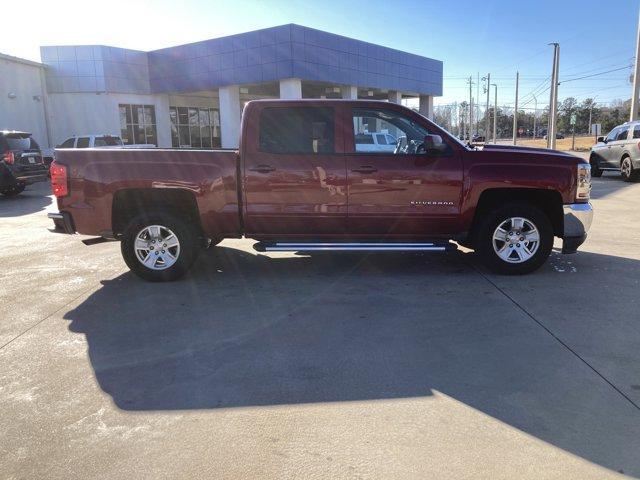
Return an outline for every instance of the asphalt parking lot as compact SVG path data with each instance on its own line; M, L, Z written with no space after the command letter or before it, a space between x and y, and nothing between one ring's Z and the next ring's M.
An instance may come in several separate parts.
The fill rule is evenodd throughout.
M475 264L471 253L343 255L256 254L248 241L228 241L203 253L194 271L182 281L169 284L147 284L128 273L115 242L86 247L79 238L50 233L46 210L54 208L46 185L33 186L17 199L0 198L0 426L0 478L108 479L217 478L598 478L640 474L640 184L625 184L615 175L594 180L593 201L597 213L590 238L577 255L563 256L556 252L538 273L517 278L490 275Z

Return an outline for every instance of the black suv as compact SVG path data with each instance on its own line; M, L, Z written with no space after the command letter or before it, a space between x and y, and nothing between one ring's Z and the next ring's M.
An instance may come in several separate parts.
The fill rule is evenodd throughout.
M7 196L12 196L21 193L28 184L47 180L48 172L48 166L44 163L42 153L38 144L28 132L10 131L0 131L0 193Z

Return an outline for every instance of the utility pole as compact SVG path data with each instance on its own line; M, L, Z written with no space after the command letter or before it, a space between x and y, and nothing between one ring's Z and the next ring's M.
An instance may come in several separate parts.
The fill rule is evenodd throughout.
M639 113L640 79L639 81L640 73L640 16L639 18L637 35L635 65L633 84L633 89L632 93L631 102L630 121L638 120L640 116Z
M551 81L550 106L549 107L549 123L547 133L547 147L551 149L555 149L556 145L557 110L558 90L559 58L560 51L559 43L554 42L549 44L554 46L553 63Z
M493 131L493 143L496 144L497 138L497 122L498 112L497 91L497 84L490 84L495 87L494 94L494 104Z
M469 107L469 143L471 143L473 132L473 104L472 87L473 85L472 76L470 76L468 81L469 85L469 96L470 100Z
M532 93L534 100L534 109L533 128L533 137L534 141L536 137L536 129L537 109L537 98L535 94L533 93Z
M589 116L588 129L587 134L590 134L591 132L592 118L592 112L593 106L596 104L595 99L597 98L597 94L596 96L592 98L592 102L590 103L589 112Z
M486 77L482 78L487 82L485 87L486 93L486 100L485 123L485 143L489 137L490 127L490 113L489 109L490 105L490 73L488 73Z
M517 139L518 119L517 121L518 113L518 100L519 78L519 72L516 72L516 81L515 100L515 104L513 122L513 145L517 145Z
M476 106L475 119L475 123L476 121L475 128L475 133L479 133L480 108L480 79L479 72L477 72L477 81L476 86L477 90L476 99L476 103L475 108Z

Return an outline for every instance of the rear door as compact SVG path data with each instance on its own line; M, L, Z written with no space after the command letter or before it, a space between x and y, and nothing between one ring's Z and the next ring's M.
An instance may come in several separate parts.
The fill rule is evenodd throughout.
M266 104L254 105L251 111L245 112L249 119L243 127L244 142L242 154L243 164L245 228L247 235L257 237L320 237L344 234L346 230L347 203L345 159L343 155L343 137L337 121L340 106L336 104L302 102L298 104Z
M349 233L356 237L372 236L427 237L454 233L459 225L460 203L463 177L462 158L457 145L445 143L442 151L426 150L420 148L427 134L439 133L422 117L402 107L374 105L370 107L354 106L349 116L349 136L344 140L347 153L347 174L349 203L348 212ZM362 151L354 141L363 127L370 132L384 133L399 139L399 147L391 151L372 152Z

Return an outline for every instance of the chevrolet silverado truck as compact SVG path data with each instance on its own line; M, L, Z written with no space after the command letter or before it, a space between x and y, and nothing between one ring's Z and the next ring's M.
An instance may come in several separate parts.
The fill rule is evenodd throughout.
M119 239L124 260L134 274L151 281L168 281L181 277L193 264L201 248L225 239L246 237L258 240L254 247L257 251L442 251L458 248L454 241L473 250L490 270L504 274L530 273L544 263L551 251L555 236L563 240L562 252L573 253L584 242L592 220L590 164L575 156L551 150L494 145L477 148L466 145L414 110L389 102L346 100L262 100L249 102L244 109L238 150L108 149L59 149L51 169L52 187L60 211L49 214L59 231L97 236L84 243ZM386 132L398 140L392 152L361 151L355 139L364 132Z

